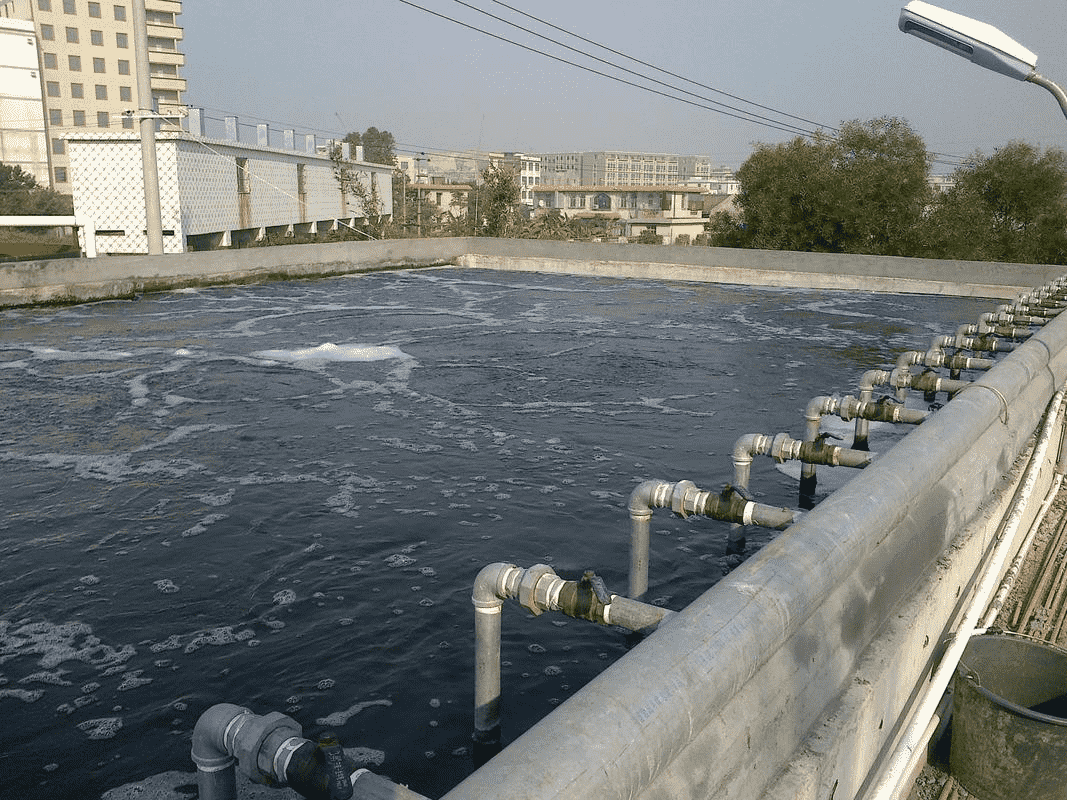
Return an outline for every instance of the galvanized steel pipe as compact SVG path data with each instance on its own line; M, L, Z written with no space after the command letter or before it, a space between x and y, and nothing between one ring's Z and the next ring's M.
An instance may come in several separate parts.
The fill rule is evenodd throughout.
M481 750L494 751L500 744L500 649L502 608L504 600L514 599L535 615L548 611L560 611L570 616L643 633L651 632L675 612L614 594L606 594L603 598L583 597L580 582L563 580L548 565L536 564L524 570L513 564L499 562L485 566L476 577L472 592L472 600L475 611L475 742Z

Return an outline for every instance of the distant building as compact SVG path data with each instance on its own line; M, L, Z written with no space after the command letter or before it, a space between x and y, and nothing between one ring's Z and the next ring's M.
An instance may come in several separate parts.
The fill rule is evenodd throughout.
M930 175L928 179L928 183L932 188L941 192L947 191L956 185L956 179L951 175L942 174L938 175Z
M123 112L154 104L159 113L176 119L183 113L182 97L187 85L178 72L185 62L180 47L184 32L176 21L182 10L182 0L145 0L152 99L140 104L136 97L137 78L132 25L132 9L128 0L97 2L93 0L0 0L0 18L30 21L37 36L43 100L43 122L50 151L51 181L42 183L64 193L70 193L69 159L64 140L65 135L84 133L86 129L134 129L135 118ZM9 130L10 122L0 118L0 134Z
M209 139L180 131L161 131L156 136L164 252L171 253L236 246L270 235L319 234L358 223L365 212L351 195L343 195L328 155L317 152L314 136L305 136L303 151L233 141ZM91 132L67 134L75 214L94 221L98 253L148 253L140 138L135 132ZM356 161L351 164L364 187L378 195L381 217L392 215L392 166Z
M675 186L684 184L691 178L709 178L713 169L710 157L622 151L587 151L541 154L541 182L547 185L564 186Z
M535 214L542 214L553 208L568 218L602 221L613 235L629 238L639 236L646 231L662 236L664 244L674 244L680 235L687 235L691 241L698 235L705 232L704 194L684 186L648 186L642 187L598 186L557 186L543 185L533 189L536 206Z
M0 18L0 163L20 168L34 177L40 186L49 187L51 183L43 98L36 33L32 22L8 18Z
M428 201L437 208L439 217L449 216L453 218L465 217L467 213L467 202L472 186L465 184L418 183L410 185L409 190L414 190L416 202Z
M542 175L541 162L541 157L517 152L490 153L491 163L512 169L519 181L520 189L520 202L531 209L534 205L534 188L540 184Z
M480 179L480 174L489 164L489 154L472 150L468 153L446 154L431 153L397 154L397 168L406 176L409 183L429 182L446 183L472 183Z

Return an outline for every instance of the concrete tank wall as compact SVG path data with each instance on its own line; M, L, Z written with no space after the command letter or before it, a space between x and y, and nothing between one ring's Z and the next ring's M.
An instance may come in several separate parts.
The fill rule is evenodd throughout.
M351 273L381 268L452 264L468 267L650 279L907 293L926 293L1011 299L1028 289L1056 278L1063 269L1056 266L932 260L873 256L709 248L476 238L410 239L297 245L152 256L121 256L0 264L0 307L45 302L79 302L196 285Z

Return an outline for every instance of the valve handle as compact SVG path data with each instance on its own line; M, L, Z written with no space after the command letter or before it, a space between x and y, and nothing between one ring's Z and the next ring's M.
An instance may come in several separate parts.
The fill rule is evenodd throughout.
M323 756L328 775L328 788L330 800L348 800L352 797L353 789L345 759L345 754L336 735L328 730L318 737L317 746Z
M582 581L587 583L599 602L604 605L609 605L612 601L603 579L592 570L588 570L584 573Z

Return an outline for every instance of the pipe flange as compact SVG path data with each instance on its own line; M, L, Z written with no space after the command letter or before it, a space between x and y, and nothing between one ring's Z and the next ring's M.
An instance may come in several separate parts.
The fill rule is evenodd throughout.
M684 480L676 483L673 489L671 500L671 511L682 518L687 518L692 509L686 509L686 499L690 496L690 492L696 489L696 485L692 481Z
M279 712L272 712L263 716L255 715L245 723L235 737L233 748L233 754L238 761L242 770L253 782L270 785L279 781L285 777L272 775L260 766L260 755L264 742L273 734L279 731L283 733L282 739L302 736L302 729L299 723L288 716ZM273 759L270 754L266 754L265 764L268 770Z
M543 564L536 564L526 569L521 578L518 589L518 600L519 604L531 611L535 616L540 614L547 608L542 608L537 601L536 592L538 583L547 575L556 576L555 572L550 566Z

